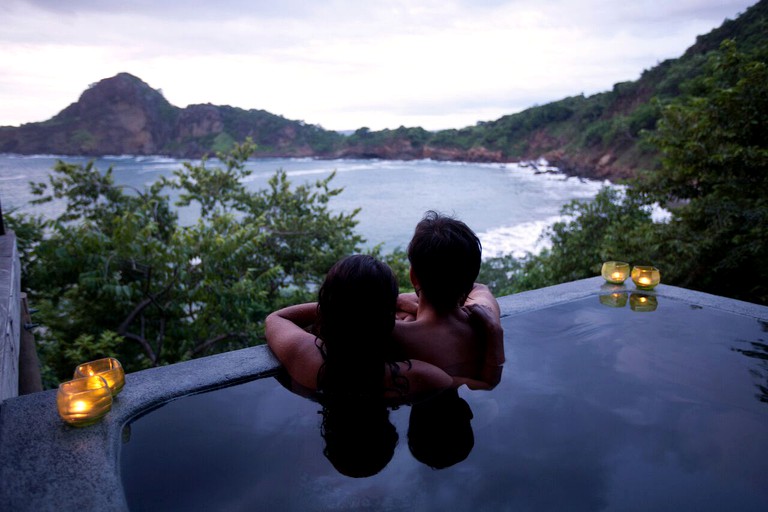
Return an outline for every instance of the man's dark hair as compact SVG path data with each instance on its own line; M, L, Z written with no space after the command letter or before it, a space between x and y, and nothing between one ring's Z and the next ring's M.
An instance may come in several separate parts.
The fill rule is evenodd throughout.
M443 469L454 465L466 459L474 446L474 436L471 424L473 414L467 402L459 396L457 391L453 389L444 392L433 398L413 404L410 412L408 435L408 446L415 459L435 469Z
M438 312L443 313L461 305L471 291L480 269L481 259L481 243L473 231L463 222L454 218L429 210L417 225L408 249L408 258L414 273L419 283L420 291Z

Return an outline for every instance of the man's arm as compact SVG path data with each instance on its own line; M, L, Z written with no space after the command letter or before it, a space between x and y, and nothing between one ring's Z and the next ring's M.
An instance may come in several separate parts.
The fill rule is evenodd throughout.
M470 389L492 389L500 382L504 361L505 363L503 332L499 318L489 307L477 304L466 306L470 320L480 327L483 333L485 342L485 353L479 371L479 382L471 381L465 382Z
M500 308L496 299L490 290L486 285L479 283L475 283L466 300L465 301L464 306L478 305L488 307L498 321L500 317Z

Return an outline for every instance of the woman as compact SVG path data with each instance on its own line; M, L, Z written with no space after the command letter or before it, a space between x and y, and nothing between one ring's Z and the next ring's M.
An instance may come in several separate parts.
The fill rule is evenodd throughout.
M455 383L449 375L435 366L415 360L397 362L394 357L391 336L394 325L398 288L395 276L387 265L370 256L356 255L342 259L332 267L319 291L318 302L287 307L269 315L266 320L266 334L268 345L294 381L304 388L319 393L326 403L342 399L382 399L411 400L452 387Z

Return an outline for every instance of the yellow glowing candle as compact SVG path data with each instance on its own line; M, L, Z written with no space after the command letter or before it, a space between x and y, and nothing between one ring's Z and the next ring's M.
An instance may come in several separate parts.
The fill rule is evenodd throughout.
M649 290L654 288L660 281L660 273L657 268L650 266L634 266L631 275L633 281L638 289Z
M112 402L112 394L106 380L99 376L91 376L60 383L57 394L57 407L59 414L63 421L73 426L81 427L93 424L100 420L111 408Z
M74 378L80 378L90 376L99 376L104 378L108 384L113 396L117 396L124 386L124 372L122 367L118 360L114 358L104 358L98 360L82 364L77 367L75 373Z
M608 282L614 284L621 284L626 280L629 275L629 264L624 262L616 261L609 261L602 264L601 276Z

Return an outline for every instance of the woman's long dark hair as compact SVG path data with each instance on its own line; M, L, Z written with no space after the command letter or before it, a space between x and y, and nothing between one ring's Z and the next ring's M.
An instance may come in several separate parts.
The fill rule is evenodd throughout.
M374 475L381 471L392 459L399 437L395 426L389 421L389 409L381 403L364 401L351 404L324 406L322 412L321 435L325 442L324 454L340 474L351 477L360 478Z
M368 255L353 255L340 260L330 269L319 292L317 333L320 339L318 343L325 361L318 374L318 390L327 399L343 397L352 398L381 398L384 391L385 364L390 358L389 346L394 325L398 287L396 277L386 264Z

